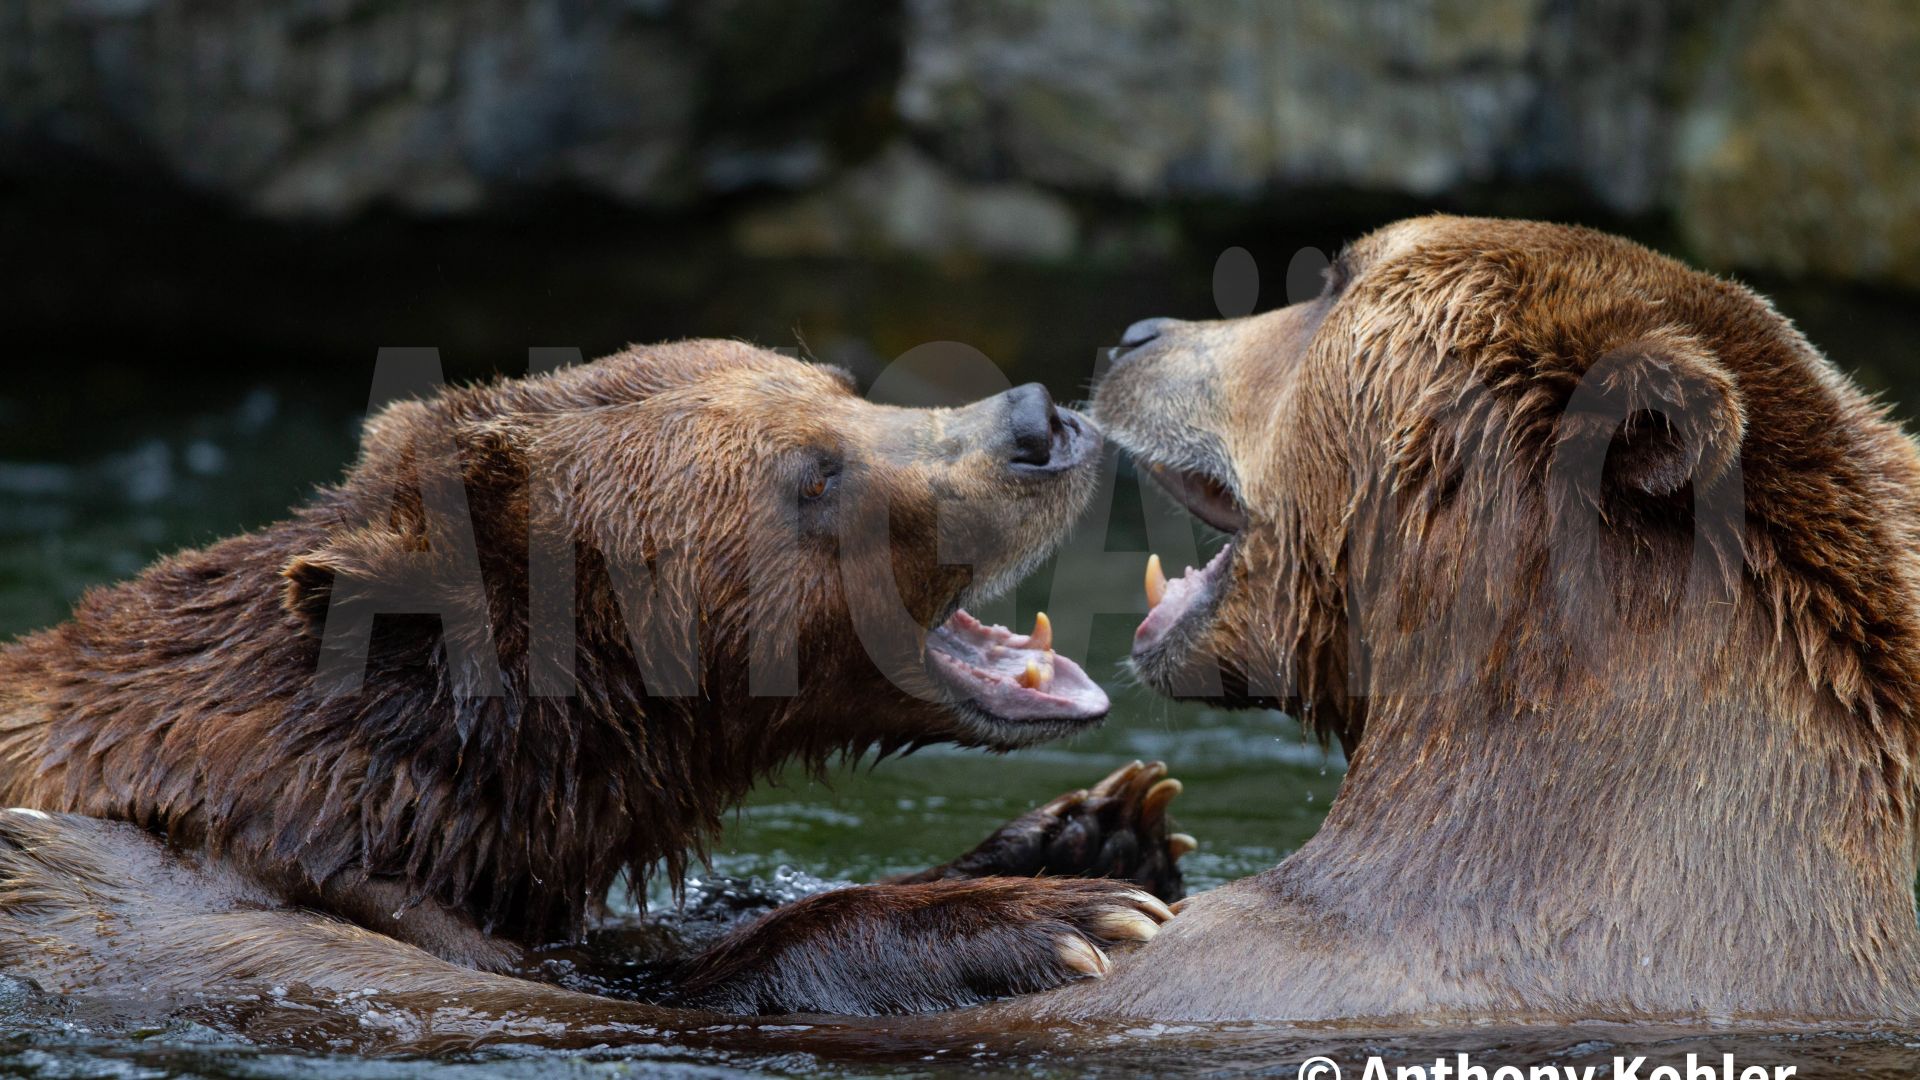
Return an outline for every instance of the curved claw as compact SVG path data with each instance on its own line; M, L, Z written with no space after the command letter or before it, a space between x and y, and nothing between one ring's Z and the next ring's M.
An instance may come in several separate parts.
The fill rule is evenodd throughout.
M1174 915L1173 909L1156 897L1146 892L1135 890L1128 893L1128 898L1157 920L1163 923L1172 919Z
M1197 846L1191 836L1168 832L1167 806L1183 789L1181 782L1168 776L1165 763L1133 761L1113 771L1091 787L1063 794L1007 824L960 858L924 872L892 879L895 883L1003 876L1098 877L1117 879L1171 899L1183 892L1178 860Z
M1183 792L1185 786L1177 779L1169 778L1158 781L1147 792L1142 801L1142 820L1148 823L1154 823L1163 818L1167 808L1173 799Z
M1167 766L1162 762L1145 763L1136 760L1113 772L1093 786L1089 793L1098 796L1118 796L1126 791L1154 783L1167 775Z
M1111 965L1106 953L1076 934L1064 934L1056 942L1056 954L1064 966L1084 976L1103 977L1110 969Z
M1116 911L1097 917L1092 926L1102 937L1112 941L1144 942L1150 940L1158 933L1161 922L1140 911Z

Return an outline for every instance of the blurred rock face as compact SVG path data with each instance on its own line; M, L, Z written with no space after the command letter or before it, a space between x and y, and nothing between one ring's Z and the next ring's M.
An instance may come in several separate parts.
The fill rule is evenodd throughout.
M673 148L689 134L692 73L665 36L651 29L568 24L558 5L306 5L158 3L136 0L69 5L31 0L23 8L28 47L7 57L5 108L10 125L117 158L150 157L194 186L238 198L256 210L285 215L336 215L381 199L419 210L444 212L471 209L496 183L573 177L628 198L662 192Z
M1273 184L1330 184L1431 195L1465 183L1557 172L1578 176L1615 208L1643 210L1654 193L1668 120L1657 107L1678 28L1647 4L1608 2L1579 6L1532 0L1444 3L1274 4L1251 0L1206 5L1130 4L1053 6L916 0L900 107L966 168L983 169L1002 161L1015 172L1059 185L1107 187L1142 195L1182 192L1252 195Z
M201 2L189 0L7 0L0 11L0 136L50 141L135 165L156 164L192 184L276 216L339 216L379 202L434 213L466 212L503 193L557 184L578 186L632 203L662 205L756 184L795 185L817 179L835 142L892 92L898 21L874 17L855 4L763 4L718 0L682 8L662 0L599 4L559 0L336 0Z
M1698 255L1718 264L1920 285L1920 99L1911 82L1920 44L1920 9L1902 0L1757 0L1728 7L1635 0L1362 0L1326 4L911 0L901 9L856 1L589 4L561 0L195 4L181 0L12 0L0 15L0 133L160 166L190 183L274 216L339 216L382 202L435 213L470 211L519 189L568 184L648 207L673 206L745 188L793 190L792 204L762 205L735 230L754 250L954 252L1049 258L1072 255L1081 242L1072 197L1279 199L1302 187L1436 196L1487 183L1568 184L1611 211L1672 212Z
M1759 266L1786 272L1920 285L1920 6L1897 0L1832 5L1815 0L1781 0L1726 49L1725 64L1692 102L1680 133L1673 199L1677 219L1699 256L1722 266Z

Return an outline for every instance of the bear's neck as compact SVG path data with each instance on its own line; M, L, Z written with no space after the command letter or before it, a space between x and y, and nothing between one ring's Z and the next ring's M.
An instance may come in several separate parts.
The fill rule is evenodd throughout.
M1432 945L1431 971L1476 972L1449 983L1462 1009L1525 1011L1548 985L1563 1013L1589 1003L1656 1014L1911 1015L1920 1010L1920 930L1916 930L1914 798L1903 754L1879 746L1866 719L1843 707L1831 689L1812 685L1755 604L1573 649L1510 641L1498 682L1482 653L1437 673L1426 658L1384 650L1372 666L1366 730L1321 832L1268 878L1289 896L1340 914L1364 940L1398 941L1414 952Z
M661 866L676 876L754 779L769 769L764 740L731 737L732 727L650 698L615 665L579 665L579 692L568 698L458 698L429 646L395 647L384 664L378 634L364 687L332 697L315 686L318 644L283 607L279 566L317 541L311 526L295 522L161 562L133 582L88 594L68 623L0 650L0 793L5 803L133 821L249 866L293 894L323 899L370 878L386 883L381 893L446 904L491 931L529 944L575 937L619 874Z

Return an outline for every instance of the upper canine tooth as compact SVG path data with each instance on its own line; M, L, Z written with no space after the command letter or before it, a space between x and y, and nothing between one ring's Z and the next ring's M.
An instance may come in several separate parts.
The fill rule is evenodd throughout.
M1148 560L1145 575L1145 588L1147 600L1150 609L1157 607L1164 597L1167 585L1167 581L1158 554L1151 554Z
M1037 613L1034 629L1029 637L1029 647L1042 650L1050 650L1052 643L1052 629L1050 620L1046 613L1042 611Z

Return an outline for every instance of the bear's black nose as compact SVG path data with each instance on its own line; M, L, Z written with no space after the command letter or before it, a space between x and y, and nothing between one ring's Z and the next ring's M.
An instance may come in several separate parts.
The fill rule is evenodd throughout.
M1006 395L1008 402L1007 421L1011 447L1009 460L1015 464L1043 467L1051 463L1056 439L1064 433L1063 423L1048 390L1039 383L1031 383L1009 390Z

